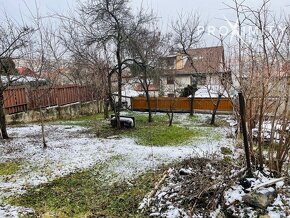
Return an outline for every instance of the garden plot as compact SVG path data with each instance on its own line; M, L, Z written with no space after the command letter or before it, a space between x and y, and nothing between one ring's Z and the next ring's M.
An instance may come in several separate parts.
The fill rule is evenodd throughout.
M3 198L13 195L25 193L27 188L39 185L80 170L86 169L98 164L106 163L111 159L118 156L118 163L113 165L109 165L107 171L115 175L109 182L131 178L149 169L155 168L162 164L165 164L195 156L203 156L219 152L221 146L232 145L231 139L225 138L228 128L211 128L211 133L221 134L222 138L215 140L210 137L203 137L198 140L194 140L179 146L144 146L136 144L135 140L127 137L106 139L96 138L89 134L84 133L88 128L72 125L56 125L50 124L45 126L46 135L48 146L47 150L42 148L41 137L41 129L40 125L35 124L15 127L9 127L8 132L11 137L8 141L1 142L0 147L0 159L1 163L17 162L19 166L17 170L6 175L0 175L0 217L16 217L18 211L22 211L27 209L3 204ZM186 119L181 114L179 119ZM203 127L206 129L210 127Z
M186 218L207 217L252 217L272 217L270 218L290 217L290 209L289 182L284 180L287 178L270 178L258 171L254 171L254 178L249 178L245 179L248 183L246 188L244 183L239 179L238 173L241 171L233 165L221 160L215 159L197 158L193 158L183 162L183 166L168 169L164 174L164 177L158 182L158 186L146 195L139 205L139 210L149 217L162 217L173 218L182 217Z

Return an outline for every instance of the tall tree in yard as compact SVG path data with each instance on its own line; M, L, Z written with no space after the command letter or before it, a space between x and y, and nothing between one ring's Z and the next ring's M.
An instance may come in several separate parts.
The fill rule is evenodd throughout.
M5 115L3 107L4 107L4 92L6 88L10 86L13 81L17 79L17 77L11 77L12 74L15 74L15 65L11 57L16 57L19 49L27 45L27 40L26 36L31 32L31 29L26 26L22 27L14 23L10 19L6 18L3 23L0 24L0 77L1 75L0 82L0 122L1 132L2 138L6 139L9 138L6 128L6 122ZM6 80L4 81L1 80Z
M58 35L63 47L66 48L66 55L70 57L70 60L68 64L68 67L70 71L70 76L69 80L76 84L92 87L92 97L96 97L93 99L98 105L103 98L105 102L104 107L105 118L108 118L107 105L106 99L110 98L110 96L107 96L111 89L109 82L111 75L111 70L109 65L110 61L110 56L108 55L106 49L108 48L102 42L98 43L88 43L86 35L87 35L86 21L83 20L79 17L67 17L59 16L61 23L61 30Z
M180 14L178 19L174 22L173 21L171 27L173 31L173 42L176 47L180 50L181 54L186 56L187 60L189 61L194 73L197 72L192 56L189 54L188 50L192 48L197 47L201 42L203 36L205 32L204 29L206 28L200 28L203 26L200 19L199 15L196 13L191 13L186 15ZM195 95L194 89L192 89L191 98L190 97L191 101L190 107L191 106L190 113L191 117L193 114L193 107L194 93ZM196 84L192 84L190 85L194 85Z
M85 20L84 31L86 38L86 44L91 45L102 43L110 54L112 59L110 61L113 66L113 71L117 73L118 93L118 102L116 106L116 111L117 125L120 129L120 113L122 102L122 74L124 69L129 60L132 60L132 57L129 57L127 51L127 45L129 36L136 34L143 25L148 23L152 18L151 16L141 12L136 16L134 16L128 4L129 0L92 0L82 4L80 11L82 19Z
M130 64L130 69L133 77L137 78L143 89L145 93L147 103L148 113L148 122L153 122L152 115L150 97L150 93L149 93L151 85L156 85L159 81L160 62L160 58L163 54L165 50L165 44L166 38L162 37L160 32L155 28L140 29L135 35L130 36L128 45L130 56L134 57L131 66Z
M3 139L5 139L9 138L8 135L6 128L6 122L4 108L4 93L5 89L9 86L9 84L13 78L11 78L12 76L16 74L15 64L14 63L12 59L13 58L0 58L0 76L1 74L0 83L0 118L1 134ZM1 81L4 80L5 76L6 77L5 81Z
M229 94L232 83L231 73L229 69L227 68L224 57L224 50L222 45L222 48L221 59L219 63L220 67L219 68L214 70L212 75L217 75L217 79L219 84L217 85L212 86L212 79L210 76L210 83L207 87L209 95L210 98L214 107L212 111L212 116L211 120L210 125L214 125L215 123L215 119L217 112L219 106L222 99L222 97L230 98L230 94ZM211 91L214 91L217 96L217 100L216 97L212 99L211 93ZM209 68L211 68L210 64L207 64Z
M34 104L34 109L38 110L40 115L41 131L41 139L43 148L47 148L47 143L45 135L45 116L44 109L50 105L50 97L51 91L58 77L57 76L60 72L62 62L61 59L65 49L61 46L59 38L56 37L57 28L53 26L49 19L52 19L52 17L48 17L44 18L41 16L39 8L36 3L35 8L36 12L35 14L31 13L31 24L34 28L36 30L31 34L29 42L25 48L21 49L21 58L26 60L25 66L32 70L34 79L35 80L33 84L28 86L27 89L31 94L32 99L30 99ZM53 77L48 75L53 74Z

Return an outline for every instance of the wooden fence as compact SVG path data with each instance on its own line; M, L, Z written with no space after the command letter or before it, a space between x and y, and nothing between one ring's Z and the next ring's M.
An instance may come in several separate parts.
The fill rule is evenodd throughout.
M25 111L35 109L39 109L40 107L59 106L77 102L83 102L95 100L97 96L95 92L93 87L73 85L65 85L67 86L49 87L42 87L38 88L26 87L10 87L4 91L4 109L6 114L11 114Z
M172 110L178 112L190 112L191 104L191 99L184 97L176 97L178 98L170 97L153 97L150 99L151 107L152 111L168 111ZM214 108L214 104L212 104L217 102L217 98L212 99L208 98L195 98L193 104L194 111L195 110L204 111L212 111ZM143 111L144 111L148 110L146 98L144 97L132 97L131 102L132 110ZM218 111L227 112L232 112L233 110L233 105L230 98L222 98L219 105L218 110Z

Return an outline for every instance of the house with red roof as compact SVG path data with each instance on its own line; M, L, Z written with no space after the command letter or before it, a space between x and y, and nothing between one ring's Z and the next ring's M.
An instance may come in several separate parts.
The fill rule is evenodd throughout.
M20 75L24 76L28 76L35 77L37 76L35 72L29 68L27 67L17 67L16 69Z
M178 95L184 87L186 87L195 83L198 88L207 85L215 86L224 85L229 82L231 83L231 72L225 70L224 65L224 50L223 46L218 46L214 47L209 47L189 49L187 50L186 54L179 51L172 52L167 56L162 58L163 67L161 76L160 77L160 89L164 90L165 95Z

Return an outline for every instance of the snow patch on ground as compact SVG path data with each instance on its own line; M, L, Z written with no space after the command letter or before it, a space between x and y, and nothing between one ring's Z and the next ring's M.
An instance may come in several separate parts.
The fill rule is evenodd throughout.
M133 139L125 138L117 138L105 139L95 138L88 134L83 134L87 127L59 125L54 125L50 124L45 126L46 137L48 148L43 150L41 140L41 126L36 124L14 127L9 127L8 132L12 139L0 142L0 162L12 161L16 159L21 161L21 169L15 174L7 176L0 176L0 217L16 217L17 211L23 211L23 208L18 208L7 205L3 205L3 198L13 195L25 193L27 188L51 181L59 177L67 175L72 172L88 168L96 164L104 163L118 154L122 156L118 164L109 166L108 172L113 172L117 174L116 180L130 178L139 174L147 170L156 168L158 165L184 159L195 156L203 156L219 152L220 147L230 143L230 139L224 137L216 142L209 138L203 138L199 140L193 140L185 145L179 146L152 147L137 145ZM215 128L211 130L224 136L226 135L225 129ZM186 119L184 114L176 115L179 120ZM203 114L200 119L206 119ZM173 210L173 214L177 211Z
M272 187L262 187L256 190L257 193L265 194L271 192L278 191L278 194L274 201L271 205L267 207L268 216L272 218L273 217L290 217L290 195L286 193L288 193L290 189L290 186L285 184L280 181L275 184L275 189ZM233 215L240 217L257 217L255 209L252 207L246 207L243 204L242 198L246 193L242 186L237 183L224 193L224 198L225 196L226 203L229 207L234 213ZM261 172L257 171L253 173L255 178L248 179L251 183L251 187L255 187L263 183L266 183L274 179L266 177ZM236 205L243 205L240 207Z

